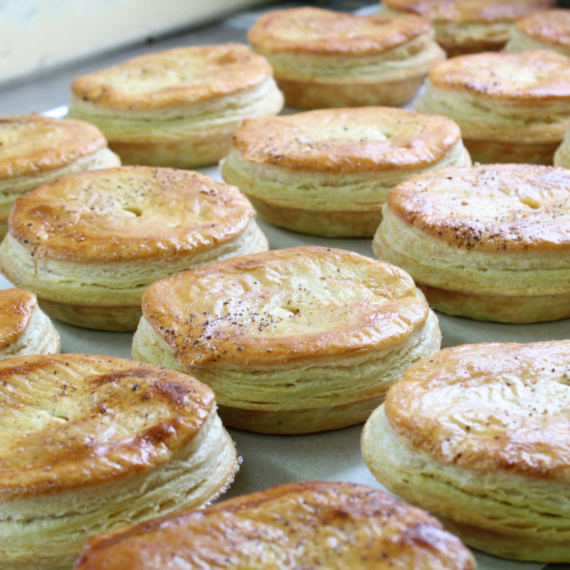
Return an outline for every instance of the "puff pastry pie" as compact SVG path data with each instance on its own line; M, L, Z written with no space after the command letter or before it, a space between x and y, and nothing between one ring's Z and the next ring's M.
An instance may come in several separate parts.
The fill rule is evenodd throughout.
M264 58L251 52L247 46L235 43L186 47L149 54L129 60L119 65L76 78L73 83L68 116L84 119L98 126L109 140L110 147L120 155L124 164L132 164L189 168L216 163L227 151L233 133L245 118L278 113L283 106L283 96L275 84L270 66Z
M474 162L489 163L495 162L545 164L552 164L553 155L570 123L570 58L549 50L534 50L514 53L485 53L456 57L434 67L430 73L424 93L419 97L415 105L416 110L425 113L437 113L450 117L460 126L464 142Z
M420 87L427 72L435 64L446 57L433 38L433 29L429 20L416 16L395 17L384 15L363 16L308 7L270 11L260 17L249 31L248 40L254 51L266 57L273 68L276 80L285 97L286 105L304 109L373 105L403 105L412 99Z
M213 392L206 386L187 375L124 359L82 354L26 356L0 363L0 565L3 570L68 568L89 536L180 509L202 505L221 493L232 479L237 466L235 446L217 416Z
M410 277L399 268L348 251L306 246L240 257L179 274L152 284L143 297L143 316L133 339L133 358L188 372L214 388L224 424L261 433L306 433L339 428L362 422L383 398L388 388L410 364L438 350L441 338L437 320Z
M30 291L19 289L12 288L0 290L0 360L31 354L47 354L58 353L60 349L60 336L48 317L39 307L36 295Z
M501 49L508 41L516 19L533 12L554 6L554 0L381 0L385 12L401 14L413 13L427 17L433 22L436 40L449 56Z
M489 165L467 168L449 168L417 177L401 184L389 193L383 220L373 240L374 251L382 259L394 263L408 271L423 290L431 306L441 312L482 320L517 323L546 321L570 317L570 170L536 165Z
M505 49L509 51L521 51L539 49L550 49L570 57L570 9L554 9L535 12L519 19L511 32L511 37Z
M106 330L134 330L140 317L142 292L150 283L171 274L224 258L268 249L267 240L256 224L254 209L237 188L218 182L197 172L161 168L128 166L119 168L85 172L45 185L17 201L10 217L10 232L0 246L0 268L12 283L36 292L44 310L59 320L82 327Z
M305 482L286 484L226 501L201 510L167 517L91 539L76 562L74 569L81 570L137 568L143 570L170 568L202 569L207 568L290 569L311 568L379 570L396 567L420 570L441 569L471 570L476 567L472 555L458 539L445 531L439 522L420 509L408 506L387 494L372 488L350 483Z
M234 136L232 149L222 164L221 174L227 182L237 185L251 200L258 211L273 224L301 232L325 236L373 236L381 218L381 209L390 188L405 179L425 171L453 165L464 166L472 164L462 142L459 127L451 120L441 116L427 116L405 110L384 107L320 110L285 116L247 120Z
M85 170L118 166L121 159L107 148L107 142L99 130L93 125L82 121L54 119L39 115L17 115L13 116L0 116L0 237L4 236L8 229L7 220L13 203L18 197L27 193L41 185L66 175Z
M492 344L464 345L443 350L434 356L411 367L388 393L385 403L372 413L365 426L362 437L363 456L371 471L382 484L408 501L427 509L471 546L501 557L548 562L568 562L570 558L570 341L553 341L531 344Z

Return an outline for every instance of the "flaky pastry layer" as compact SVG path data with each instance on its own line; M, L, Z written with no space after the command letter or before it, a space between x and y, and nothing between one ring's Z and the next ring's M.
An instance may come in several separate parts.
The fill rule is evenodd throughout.
M28 116L0 117L0 237L8 232L8 218L12 205L17 198L44 184L65 176L82 171L119 166L121 162L118 156L108 149L106 141L97 128L86 122L74 120L58 120L40 116Z
M538 10L549 8L554 4L553 0L509 0L505 1L487 0L470 0L452 1L430 0L417 2L408 0L386 0L382 5L382 11L391 14L413 13L427 17L433 22L436 40L445 50L449 57L464 54L501 49L508 40L516 19Z
M518 559L557 562L568 560L570 509L570 450L567 436L569 421L568 359L570 344L567 340L524 345L500 344L468 345L447 349L409 369L398 384L390 390L385 404L372 414L363 431L362 444L365 461L378 480L394 492L451 522L452 527L467 543L494 554Z
M287 53L321 56L329 55L346 56L380 55L385 52L431 32L431 25L428 19L415 16L396 18L377 14L366 16L310 7L299 7L268 12L259 17L248 33L248 40L254 50L270 55Z
M358 16L308 7L272 12L261 17L249 32L248 38L253 48L268 59L288 105L304 108L320 108L371 105L401 105L409 101L418 90L427 71L446 56L433 40L433 32L427 20L413 16L395 18L388 16Z
M0 320L0 361L28 354L53 354L59 352L60 346L59 334L47 315L38 306L36 297L28 291L32 296L32 301L24 311L28 314L22 315L22 304L18 302L8 301L3 298L0 299L0 309L2 313ZM14 290L5 289L6 293Z
M500 50L509 39L511 31L514 26L513 22L464 22L460 23L432 20L434 32L434 39L445 52L448 58L463 55L485 51ZM403 13L382 6L380 12L394 16Z
M388 207L402 220L451 246L482 252L512 252L560 254L562 267L566 260L565 255L570 247L570 204L567 191L570 180L570 170L536 165L498 164L467 167L453 167L424 174L401 183L388 196ZM546 257L544 267L552 267Z
M93 103L96 107L119 111L143 112L164 109L211 100L239 93L260 86L271 74L271 69L266 60L252 52L247 46L237 43L184 47L147 54L127 61L121 64L78 77L73 81L72 90L75 99Z
M133 346L136 358L194 374L212 387L218 396L220 405L258 410L298 410L300 405L309 409L331 406L352 400L365 399L386 391L389 386L397 380L410 363L421 359L423 354L429 354L438 350L440 338L436 316L430 313L425 325L404 341L388 348L364 354L327 359L325 362L305 362L297 366L276 363L272 366L247 369L247 367L221 365L183 367L161 337L156 333L145 319L141 320Z
M189 104L170 107L163 109L134 111L126 110L121 112L99 107L94 103L73 97L70 104L70 114L79 115L96 124L104 131L110 141L126 143L173 143L185 137L199 141L204 132L220 130L236 124L249 117L277 113L282 107L282 97L277 90L273 79L269 77L259 85L231 96Z
M98 129L92 124L81 121L56 119L34 114L26 115L0 116L0 182L21 178L34 177L64 168L84 157L93 155L107 147L106 140Z
M568 514L570 507L570 496L568 485L550 481L532 480L518 474L495 472L479 472L441 463L412 446L407 438L400 435L392 428L382 405L370 417L365 426L362 437L362 445L364 460L378 481L388 489L411 503L428 510L440 519L469 545L497 556L521 560L537 560L545 562L565 562L568 558Z
M440 113L451 118L460 125L467 148L470 140L479 141L502 142L516 144L556 143L561 140L569 120L570 85L565 79L570 71L570 59L547 50L516 53L485 53L454 58L435 67L431 72L424 92L416 102L416 110L426 113Z
M111 146L121 157L124 164L135 164L189 168L215 163L227 153L231 143L231 137L245 118L276 114L283 107L283 97L272 77L268 77L262 84L239 93L215 99L163 109L137 112L129 111L120 112L98 107L94 103L72 98L69 112L97 124L105 133Z
M141 295L148 284L170 274L236 255L268 250L267 240L253 219L256 211L238 189L218 182L197 172L141 167L123 167L118 169L85 172L45 186L18 200L11 216L11 232L0 245L0 265L4 274L14 283L34 291L47 312L57 318L78 326L107 330L133 330L140 315Z
M7 222L11 208L14 202L18 197L28 193L42 185L56 180L60 178L87 170L94 170L114 167L122 165L119 157L107 148L102 148L91 154L82 156L71 163L61 168L47 171L39 172L30 175L0 180L0 224L5 226L7 231Z
M383 214L383 220L374 237L373 248L379 257L402 267L409 272L424 290L429 300L437 310L484 320L497 320L507 322L529 322L559 319L570 316L570 248L568 227L570 223L567 192L567 170L549 167L518 165L498 165L466 169L452 168L415 178L400 185L390 193Z
M269 221L279 226L311 234L334 236L372 236L381 220L381 209L390 188L407 178L425 171L452 165L464 166L471 164L469 156L462 143L458 126L443 117L422 115L397 109L373 107L362 109L347 109L316 111L289 116L246 121L234 137L232 149L222 164L221 172L226 181L239 187L254 203L259 212Z
M210 362L226 363L231 366L264 367L278 361L283 364L332 358L339 356L386 348L398 343L423 326L429 314L429 308L408 274L394 266L347 251L320 247L305 246L250 255L231 259L175 275L152 284L143 297L143 313L155 331L171 346L180 362L188 366L202 365Z
M243 233L232 240L192 256L170 259L158 259L149 264L147 260L101 264L71 262L35 257L23 246L8 234L0 245L0 264L3 273L13 282L23 287L33 288L40 300L41 305L48 314L61 321L81 327L101 330L134 331L141 316L141 300L146 287L151 283L169 275L225 259L269 249L267 239L253 219Z
M264 166L274 166L294 173L313 174L311 173L353 175L361 173L380 173L387 175L394 171L430 166L440 161L460 143L461 135L460 130L454 122L442 116L421 115L407 110L383 107L319 110L285 116L254 119L245 122L234 138L233 147L241 153L242 160Z
M375 263L361 256L340 250L301 247L232 260L175 276L152 285L143 298L143 317L133 339L133 355L137 358L192 373L211 385L216 392L224 422L240 428L273 433L300 433L340 427L360 422L410 363L436 351L441 339L437 319L429 310L422 296L405 274L393 266Z
M253 219L241 234L234 239L191 256L172 259L157 258L151 263L139 260L111 263L83 263L32 256L28 250L10 235L6 236L0 247L0 262L3 272L11 281L19 283L24 287L33 288L40 298L57 302L99 307L121 305L139 306L142 295L148 285L168 275L195 268L212 262L268 249L267 240Z
M10 216L10 235L23 246L33 257L92 264L100 263L171 259L195 255L237 238L244 231L255 216L255 212L247 200L236 188L219 182L198 172L159 168L129 166L117 168L83 172L56 181L18 199Z
M372 236L380 223L382 206L390 189L403 180L426 171L452 165L463 166L472 164L470 158L461 141L457 142L433 162L419 166L397 162L405 152L403 140L401 148L382 149L382 142L369 141L370 153L378 162L379 172L351 172L353 165L355 170L362 166L362 160L355 158L351 161L350 150L344 140L339 140L337 149L329 149L328 159L338 158L337 169L333 163L325 172L319 172L319 164L315 160L315 171L297 170L292 166L288 168L262 162L258 163L255 155L249 160L234 146L222 164L222 175L227 182L237 185L250 199L264 218L276 225L311 234L330 236ZM346 151L344 165L342 158L342 150ZM387 162L382 165L383 151ZM393 164L389 165L391 157L395 158ZM284 161L295 156L284 156ZM323 149L323 157L328 149ZM411 134L410 139L417 140Z
M5 570L69 567L85 542L91 536L171 512L205 505L222 493L232 480L238 465L235 448L228 434L223 427L217 414L213 412L195 437L167 463L149 471L112 483L60 494L42 496L3 504L0 519L0 538L7 547L0 549L0 560Z
M227 151L233 133L245 118L278 113L283 105L283 97L272 78L270 65L261 57L252 53L247 47L239 44L227 44L216 46L202 46L169 51L138 58L119 66L77 79L74 83L68 116L82 118L98 126L105 134L111 147L121 156L123 163L191 168L217 162Z

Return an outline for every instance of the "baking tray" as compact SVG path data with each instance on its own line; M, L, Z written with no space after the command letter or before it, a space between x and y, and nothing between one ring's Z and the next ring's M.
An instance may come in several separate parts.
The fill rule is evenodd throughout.
M361 425L334 431L308 435L282 436L264 435L229 429L243 462L234 482L222 499L264 489L287 482L308 480L349 481L383 489L370 473L362 460L360 448ZM512 325L480 322L438 314L444 347L481 342L527 342L570 338L570 319L548 323L525 325ZM82 329L53 321L61 336L61 352L83 352L130 358L132 334L103 332ZM343 239L323 238L291 232L271 225L258 216L258 223L268 238L271 250L309 244L348 249L373 258L372 239ZM473 550L479 568L483 570L538 570L548 567L539 563L524 563L496 558ZM216 179L221 180L218 166L198 170ZM48 116L63 117L67 107L62 106L45 112ZM0 288L11 288L12 284L0 275ZM570 565L547 565L551 568L570 568Z
M382 488L370 473L362 460L360 449L361 425L350 428L310 435L281 436L263 435L229 429L243 460L241 468L233 484L223 498L239 495L288 482L308 480L349 481ZM508 325L478 322L438 314L445 347L474 342L526 342L567 338L570 334L570 320L528 325ZM82 329L54 321L62 340L62 352L83 352L130 358L132 334L103 332ZM283 248L309 244L348 249L372 257L371 239L338 239L322 238L290 232L273 226L258 218L259 225L268 237L271 249ZM492 557L473 551L481 570L536 570L544 568L543 564L513 562ZM216 179L221 179L217 168L199 169ZM13 285L0 275L0 288L7 288Z

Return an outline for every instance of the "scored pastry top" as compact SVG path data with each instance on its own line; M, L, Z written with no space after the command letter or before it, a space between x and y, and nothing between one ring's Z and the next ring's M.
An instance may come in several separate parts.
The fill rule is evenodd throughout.
M45 356L27 356L0 362L0 501L8 501L113 481L153 468L171 459L195 437L214 409L214 394L209 388L188 375L125 359L81 354L65 354Z
M233 139L233 147L239 151L243 160L265 165L272 165L296 171L347 173L372 172L424 167L440 161L450 149L461 141L460 128L450 119L437 115L424 115L401 109L385 107L365 107L361 108L316 110L292 115L251 119L246 120Z
M92 154L107 146L107 142L99 130L93 125L83 121L67 119L56 119L38 115L14 115L12 116L0 116L0 180L24 176L32 176L41 172L62 168L81 157Z
M481 471L508 471L539 478L570 482L570 373L569 365L570 341L553 341L529 344L486 344L466 345L445 349L408 369L399 382L390 389L385 402L385 412L393 429L405 437L415 448L444 463Z
M33 312L38 305L36 295L30 291L14 288L0 290L0 350L5 349L17 340L26 329L30 321Z
M171 348L176 359L186 367L214 361L231 365L260 366L333 357L344 357L366 351L387 349L399 344L424 325L430 309L408 274L395 266L343 250L306 246L278 250L231 259L175 275L152 284L143 296L143 314L154 330Z
M134 166L83 172L43 186L16 201L9 223L11 235L33 255L78 262L113 262L176 257L193 254L215 247L240 235L255 216L255 210L237 188L214 180L197 172L173 169Z
M420 230L455 247L491 252L504 251L553 252L570 251L570 169L533 165L504 164L500 165L483 165L471 167L451 167L420 175L401 183L389 192L387 202L389 210L407 223Z
M533 50L521 52L488 52L454 57L435 66L429 73L429 80L435 88L460 90L493 99L525 103L537 101L559 101L570 102L570 58L549 50Z
M246 45L236 43L183 47L144 55L127 61L121 64L78 77L71 83L74 97L105 108L132 112L159 109L172 106L192 104L234 94L259 86L272 75L271 67L263 57L253 53Z
M248 40L254 49L267 54L284 52L289 53L354 56L381 53L411 41L417 37L431 33L432 26L429 20L421 17L409 15L397 17L382 14L365 16L309 7L303 7L273 11L263 14L248 32Z

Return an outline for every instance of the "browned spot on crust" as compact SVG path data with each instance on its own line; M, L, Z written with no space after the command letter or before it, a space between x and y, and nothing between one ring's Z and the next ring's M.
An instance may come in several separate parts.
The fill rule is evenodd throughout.
M189 401L189 395L192 394L192 390L187 386L172 382L161 381L153 384L151 387L152 391L165 397L174 404L179 407L182 407L187 405Z

